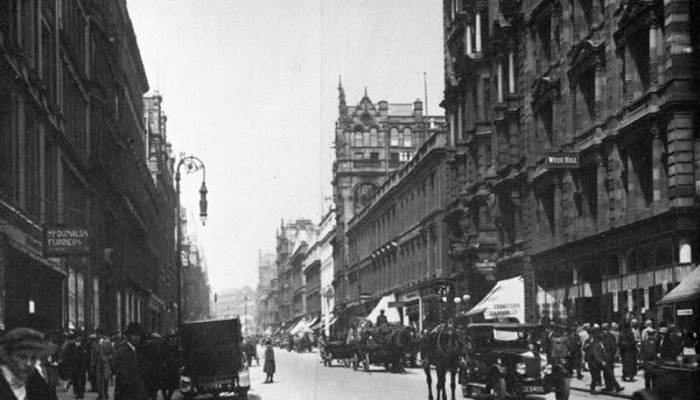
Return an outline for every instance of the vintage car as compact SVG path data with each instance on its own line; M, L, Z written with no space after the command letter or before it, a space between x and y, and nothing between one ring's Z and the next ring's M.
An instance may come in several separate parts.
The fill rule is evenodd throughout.
M633 395L633 400L694 400L699 397L700 389L700 368L698 365L698 356L694 354L681 356L676 360L670 361L660 360L649 362L644 366L645 376L649 377L651 382L650 388L637 391Z
M181 333L183 351L184 365L180 379L180 389L186 399L193 399L200 396L217 397L232 394L240 398L245 399L250 388L250 375L245 353L242 348L241 324L239 318L231 318L188 322L184 324Z
M554 392L556 400L568 400L571 385L563 365L550 365L541 353L538 339L542 336L543 330L540 326L526 324L497 322L491 323L471 323L462 329L467 349L461 361L459 377L464 397L488 397L499 399L514 397L523 398L533 395L540 395Z

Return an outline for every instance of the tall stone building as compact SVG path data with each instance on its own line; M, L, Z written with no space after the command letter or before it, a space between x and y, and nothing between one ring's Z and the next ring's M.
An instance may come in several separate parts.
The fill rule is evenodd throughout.
M336 221L336 235L334 259L334 288L336 313L340 315L350 305L356 305L362 294L358 282L350 279L354 276L349 272L352 262L349 258L347 231L349 221L366 206L370 204L384 182L398 169L412 159L417 149L428 139L435 128L437 117L428 117L423 114L423 103L419 100L406 104L389 103L382 100L375 104L370 99L366 93L356 106L347 106L343 87L339 84L339 116L336 123L335 142L335 160L333 166L333 181Z
M0 325L7 329L22 325L44 330L67 328L102 329L113 332L123 329L130 320L139 320L150 330L164 332L168 327L168 317L176 298L165 288L174 281L174 199L167 161L153 170L148 167L150 137L144 123L143 95L149 89L134 32L124 0L40 0L0 2L0 193ZM46 255L42 250L42 226L65 226L89 236L89 246L57 257ZM154 151L165 160L169 157L162 147ZM160 181L152 178L157 169L165 175Z
M258 260L258 276L257 295L256 318L258 327L263 330L274 323L274 319L269 311L277 309L276 304L271 304L272 300L271 295L272 285L276 270L275 261L276 255L272 253L263 254L260 250Z
M698 58L700 6L691 0L571 0L444 0L445 95L443 103L455 142L464 159L457 171L464 194L449 206L449 223L460 227L451 239L467 270L466 283L476 295L483 295L483 282L519 275L524 275L526 320L566 317L584 321L612 320L630 316L663 317L653 311L655 302L696 267L698 254L698 225L697 200L700 177L700 143L698 139Z

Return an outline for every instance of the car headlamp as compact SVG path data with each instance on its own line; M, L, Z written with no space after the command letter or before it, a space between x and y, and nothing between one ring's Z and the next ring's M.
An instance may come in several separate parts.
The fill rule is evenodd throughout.
M239 387L250 387L250 375L249 370L248 368L244 368L244 369L238 372L238 383Z
M543 372L548 375L552 373L552 365L550 364L546 364L543 369Z
M181 392L188 392L192 389L191 378L187 376L180 376L180 388Z
M526 365L527 364L520 362L516 364L516 369L515 369L517 374L522 375L526 374Z

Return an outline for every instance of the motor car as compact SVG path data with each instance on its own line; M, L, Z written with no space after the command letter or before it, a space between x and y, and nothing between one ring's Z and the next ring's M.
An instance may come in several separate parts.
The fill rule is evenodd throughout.
M554 392L556 400L568 400L570 391L570 382L563 365L550 365L540 350L541 346L539 339L543 334L543 328L535 325L507 322L486 322L470 324L461 329L466 345L466 350L460 364L459 379L464 397L470 397L502 399L511 397L526 398L532 395L541 395Z
M245 354L242 348L241 321L237 318L232 318L187 322L183 324L181 335L184 364L180 379L180 389L186 399L190 400L205 395L217 398L222 395L232 394L239 398L247 398L247 394L250 388L250 375Z
M660 360L648 362L644 365L645 376L650 377L650 381L651 387L636 391L633 395L633 400L694 400L699 397L700 389L700 368L698 365L698 356L694 354L690 355L682 356L675 360Z

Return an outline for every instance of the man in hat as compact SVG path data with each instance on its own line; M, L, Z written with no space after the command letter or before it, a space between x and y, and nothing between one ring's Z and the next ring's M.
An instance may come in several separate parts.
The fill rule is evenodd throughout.
M148 394L145 382L141 373L141 366L137 354L137 348L143 336L143 332L138 322L132 322L127 325L125 335L127 340L118 346L116 354L114 370L116 379L114 400L148 400Z
M47 370L41 365L41 357L51 351L51 346L45 342L43 334L30 328L17 328L10 331L0 339L0 399L7 400L57 400L56 393L47 382Z
M647 337L642 340L640 348L640 357L645 367L647 363L654 361L658 358L658 353L656 337L656 331L652 328L647 331ZM651 378L646 367L644 376L645 380L645 388L651 388Z

